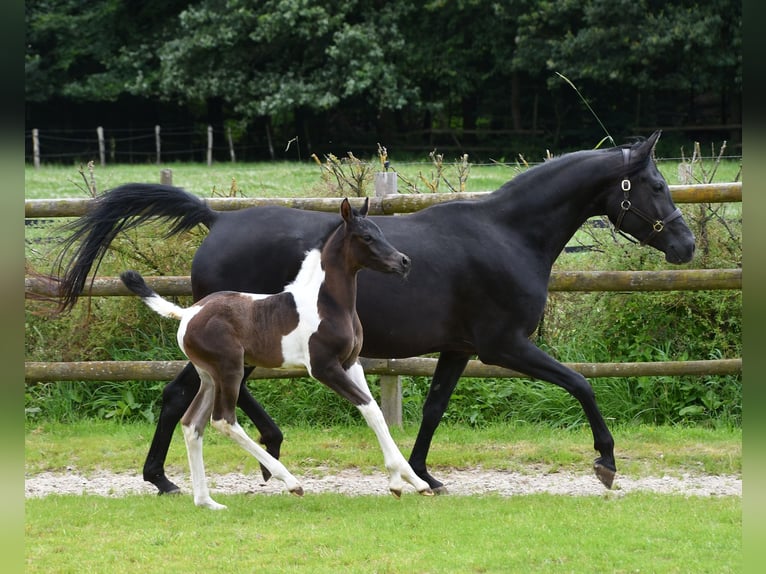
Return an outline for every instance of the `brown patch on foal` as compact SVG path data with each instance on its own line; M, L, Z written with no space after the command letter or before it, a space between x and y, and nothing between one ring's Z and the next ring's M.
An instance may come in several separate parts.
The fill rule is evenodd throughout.
M280 339L298 327L299 318L292 294L287 292L276 294L257 301L246 295L232 292L215 294L212 301L206 302L207 297L196 303L203 308L188 322L183 340L184 348L194 355L190 357L193 362L199 360L201 366L208 367L225 356L238 357L241 364L257 365L268 368L278 368L284 364Z

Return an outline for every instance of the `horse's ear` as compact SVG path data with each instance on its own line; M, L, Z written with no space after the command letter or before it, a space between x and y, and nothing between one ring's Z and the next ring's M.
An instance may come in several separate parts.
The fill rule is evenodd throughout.
M346 223L350 222L352 215L352 210L348 198L344 198L341 204L340 211L341 215Z
M641 152L645 154L646 156L650 156L653 152L657 142L659 139L661 134L661 130L656 130L648 139L641 143Z
M360 217L366 217L367 213L368 213L369 203L369 197L365 197L365 201L363 206L362 207L359 212Z

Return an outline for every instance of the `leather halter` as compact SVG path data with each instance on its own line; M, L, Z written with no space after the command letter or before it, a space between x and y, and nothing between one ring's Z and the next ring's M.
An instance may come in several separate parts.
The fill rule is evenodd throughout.
M630 211L648 223L652 226L652 230L648 236L643 240L639 241L640 245L646 245L656 235L662 232L666 224L682 216L681 210L677 208L670 214L662 220L653 218L640 209L634 206L630 200L631 182L626 178L621 181L621 188L625 197L620 204L621 210L615 225L615 231L619 233L631 241L635 243L636 241L621 231L621 225L626 212ZM622 148L624 164L629 164L630 153L630 149Z

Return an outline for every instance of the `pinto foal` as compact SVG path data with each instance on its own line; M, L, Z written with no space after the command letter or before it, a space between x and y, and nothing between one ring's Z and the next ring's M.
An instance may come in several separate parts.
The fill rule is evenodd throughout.
M428 484L416 475L394 443L379 407L371 395L358 357L362 344L362 327L356 311L357 272L363 268L407 276L411 260L391 245L374 222L366 218L369 201L357 212L345 198L340 209L343 221L326 239L322 247L308 251L297 276L281 293L270 295L225 291L211 294L185 309L172 304L150 289L136 271L127 271L120 275L123 283L158 314L181 320L177 336L179 345L199 373L201 384L197 394L181 420L190 468L195 505L216 509L226 508L209 497L202 454L202 437L207 422L234 440L261 463L273 476L283 481L290 492L300 496L304 491L294 476L278 461L248 436L237 422L235 408L245 365L271 368L305 366L309 374L354 404L377 435L389 474L389 490L399 498L405 480L422 494L432 494Z

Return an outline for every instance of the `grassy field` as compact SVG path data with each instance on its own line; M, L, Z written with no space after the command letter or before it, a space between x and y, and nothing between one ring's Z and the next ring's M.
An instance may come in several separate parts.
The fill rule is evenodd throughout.
M308 493L301 499L286 495L217 495L230 508L217 513L194 508L188 495L170 498L136 494L121 498L90 496L56 496L27 500L25 514L25 572L148 572L161 563L164 572L403 572L732 572L741 571L741 499L737 497L705 497L634 493L616 496L605 491L604 496L579 497L550 495L417 497L409 491L399 501L387 496L353 496ZM440 428L430 461L435 474L450 468L470 468L588 472L593 456L587 428L563 430L533 425L494 425L479 429L447 425ZM615 429L620 476L678 476L701 473L734 474L741 473L741 430L628 426ZM151 425L84 422L73 424L27 425L25 448L27 475L43 471L88 473L103 469L137 474L153 429ZM343 468L357 468L365 472L383 473L379 450L368 429L359 427L305 428L286 427L282 461L296 473L332 473ZM256 463L231 442L210 431L206 436L206 464L210 473L229 472L259 473ZM176 435L167 463L171 476L188 475L182 438ZM405 453L411 447L416 428L392 429L394 438Z
M590 430L586 424L566 429L540 424L517 423L513 424L495 423L478 428L462 425L442 424L437 432L429 458L430 467L435 470L453 468L483 468L523 472L529 467L587 473L595 457ZM141 468L154 428L154 424L85 420L71 423L27 422L25 443L25 469L27 473L78 471L84 473L105 469L115 472L133 472ZM679 476L685 472L718 475L740 474L742 470L741 428L705 428L689 426L629 425L614 425L619 473L633 477L672 475ZM282 458L289 467L304 470L320 468L328 472L356 467L365 472L381 472L381 456L375 437L359 418L359 425L309 426L285 426ZM211 471L258 473L258 463L228 439L211 430L205 434L205 460ZM187 474L188 468L183 438L178 427L166 462L171 472ZM410 452L417 430L416 424L392 429L392 436L404 454ZM258 435L243 415L240 421L252 436Z
M346 497L337 495L293 496L221 496L226 512L197 510L185 497L132 496L118 499L95 497L56 497L26 502L25 573L90 573L185 572L346 573L504 573L599 572L704 573L719 574L742 571L740 498L705 498L637 494L620 498L570 497L543 495L503 498L497 496L451 497Z
M159 182L161 169L172 169L173 184L206 197L214 193L226 195L230 194L233 179L243 195L250 197L311 197L328 195L328 187L322 178L322 169L313 161L299 162L269 162L238 164L215 164L210 167L201 164L179 163L159 166L150 164L134 165L120 164L94 167L94 177L97 190L102 191L129 182ZM30 166L25 168L25 198L32 199L67 197L83 197L86 193L80 165L44 165L37 170ZM475 192L495 190L525 167L519 164L484 164L471 166L464 191ZM418 184L419 191L428 191L420 176L432 182L436 179L436 169L432 163L425 161L392 165L406 180ZM713 182L725 182L736 181L742 162L734 160L724 160L714 173ZM670 185L678 183L678 161L660 161L658 165ZM711 159L696 164L695 176L701 181L707 181L715 168ZM443 173L445 178L456 187L458 182L457 167L445 157ZM406 181L399 180L399 191L408 192ZM438 191L449 192L449 187L442 181ZM89 181L91 176L85 167L85 173Z

